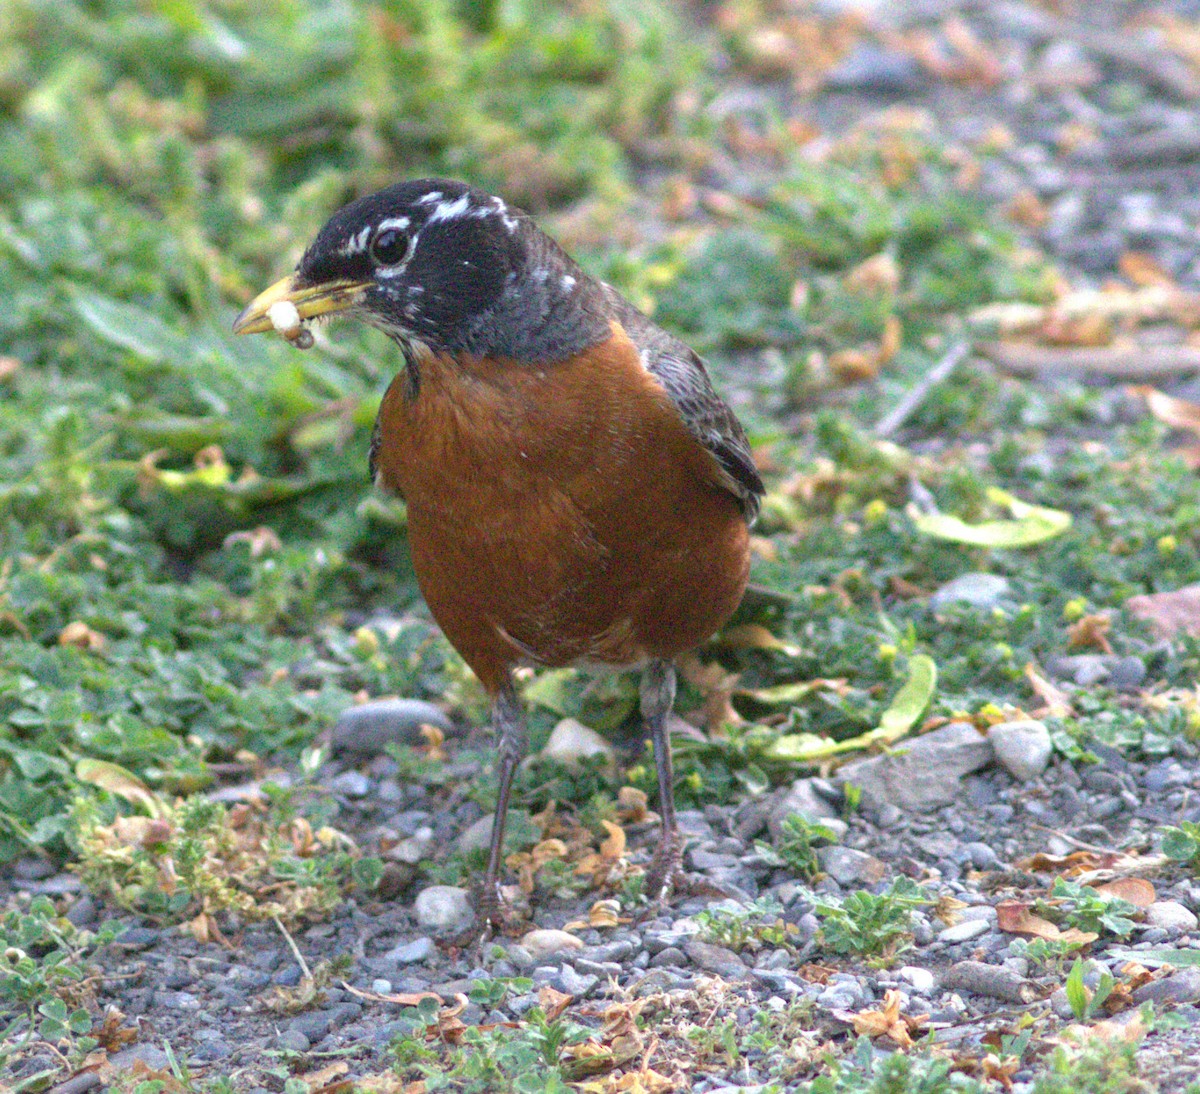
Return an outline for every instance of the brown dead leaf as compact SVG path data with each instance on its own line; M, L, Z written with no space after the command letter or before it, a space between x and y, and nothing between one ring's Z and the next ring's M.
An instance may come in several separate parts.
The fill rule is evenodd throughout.
M942 894L933 908L933 913L936 918L948 926L957 923L959 919L958 912L968 905L964 902L947 894Z
M63 646L72 646L92 652L98 652L104 649L106 641L105 636L81 621L77 620L67 624L60 633L58 637L58 645Z
M1112 655L1112 647L1107 637L1112 625L1111 617L1106 613L1097 613L1084 616L1068 627L1068 649L1097 649L1106 654Z
M1073 714L1073 709L1065 692L1040 673L1034 662L1028 662L1024 669L1024 674L1033 691L1045 705L1047 714L1054 717L1065 717Z
M314 1094L327 1088L333 1082L349 1072L349 1065L344 1061L337 1061L316 1070L302 1074L298 1077L309 1086L309 1090Z
M613 927L632 921L629 917L620 917L620 902L613 899L603 899L595 902L589 910L588 917L588 926L598 929Z
M603 858L611 862L615 862L625 855L626 845L626 836L624 830L619 826L608 820L602 820L601 824L608 833L608 837L600 844L600 853Z
M103 1020L98 1029L94 1029L92 1034L97 1040L100 1047L110 1053L116 1052L123 1046L137 1041L139 1034L137 1027L123 1025L126 1016L117 1007L110 1005L106 1008Z
M1144 399L1151 414L1158 420L1172 428L1189 432L1195 435L1200 435L1200 405L1186 400L1169 395L1149 385L1130 385L1125 388L1127 393Z
M877 1011L866 1010L852 1016L852 1023L856 1033L870 1037L886 1036L902 1047L911 1047L914 1043L911 1034L917 1031L928 1022L928 1015L907 1017L900 1014L901 993L895 989L890 989L885 992L882 1009Z
M1136 286L1141 287L1153 286L1175 288L1176 283L1173 277L1158 261L1151 253L1138 251L1126 251L1118 258L1118 268L1121 274Z
M1017 900L1000 901L996 906L998 928L1005 933L1011 933L1049 939L1058 938L1062 933L1056 925L1033 913L1029 903Z
M641 789L629 786L623 786L618 790L616 811L619 819L626 824L636 824L644 822L654 817L648 808L648 795Z
M539 990L538 997L539 1003L545 1015L547 1021L553 1022L564 1012L574 996L558 991L549 985L545 985Z
M430 991L411 993L377 993L357 988L343 980L342 987L351 994L360 998L375 1002L386 1002L409 1007L417 1007L422 1000L429 998L437 1000L440 1005L443 997L435 992Z
M1122 877L1093 886L1097 892L1122 899L1142 909L1147 908L1157 900L1155 888L1152 883L1144 878Z

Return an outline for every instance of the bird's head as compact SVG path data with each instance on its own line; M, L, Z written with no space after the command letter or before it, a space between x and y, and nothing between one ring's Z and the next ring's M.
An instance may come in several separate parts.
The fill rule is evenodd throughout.
M306 250L294 273L271 286L248 305L234 324L234 333L257 333L272 330L275 305L292 305L302 323L341 314L376 326L410 349L415 344L437 352L509 355L531 361L561 353L552 318L567 310L560 306L586 280L571 259L539 231L528 216L496 197L461 182L442 179L425 179L400 183L344 206L333 215Z

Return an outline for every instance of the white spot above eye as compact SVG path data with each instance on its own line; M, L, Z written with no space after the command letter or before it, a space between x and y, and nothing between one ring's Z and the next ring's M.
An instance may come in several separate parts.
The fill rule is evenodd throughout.
M398 229L402 230L407 228L411 222L409 217L403 216L383 219L376 227L376 231L381 232L388 229ZM370 229L365 230L369 234Z
M432 191L419 198L417 203L422 205L437 202L441 200L443 196L443 191Z
M338 249L338 253L343 256L351 256L355 254L362 253L366 248L367 242L371 233L371 229L368 225L360 231L357 235L352 236Z
M456 219L464 215L470 207L470 198L468 194L464 194L454 201L443 201L438 204L429 218L429 223Z
M564 275L561 280L561 286L564 291L569 291L576 285L576 279L570 275Z

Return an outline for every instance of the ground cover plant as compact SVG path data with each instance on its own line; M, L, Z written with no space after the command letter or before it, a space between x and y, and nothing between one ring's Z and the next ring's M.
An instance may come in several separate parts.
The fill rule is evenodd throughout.
M457 728L479 727L484 698L421 605L406 548L404 506L373 491L364 465L371 424L400 352L376 332L318 330L317 347L301 355L278 340L238 341L229 324L247 299L293 264L337 204L398 178L455 174L496 190L539 216L591 272L602 275L705 354L750 432L769 490L757 528L752 587L736 619L683 666L676 752L679 803L701 817L716 806L735 813L845 757L903 752L917 732L965 722L979 730L1034 715L1048 729L1058 761L1085 773L1114 756L1150 764L1190 755L1200 730L1200 646L1154 597L1200 582L1199 411L1186 390L1127 389L1073 375L1037 382L996 362L1024 353L1104 346L1144 334L1194 339L1199 311L1171 272L1142 255L1114 267L1106 293L1086 295L1078 273L1038 244L1037 209L989 189L1007 139L993 128L947 140L935 119L897 106L818 128L790 111L865 30L861 24L805 12L791 21L772 4L717 4L713 12L664 3L542 4L391 0L385 3L11 3L0 13L0 1066L36 1090L80 1067L105 1067L137 1038L132 1018L105 1012L98 955L117 928L68 918L78 888L29 894L45 875L78 878L122 924L236 952L259 929L294 946L293 933L336 929L350 902L407 905L429 884L459 885L482 867L456 831L420 827L492 808L491 752L481 737L449 740L440 729L391 748L387 766L327 791L330 729L347 707L389 694L435 702ZM664 1090L739 1079L749 1068L777 1090L1000 1090L1020 1071L1032 1088L1138 1090L1129 1044L1106 1029L1079 1051L1038 1036L1031 1049L990 1052L921 1045L925 1026L897 1001L766 1004L717 982L564 1002L573 993L507 973L462 989L461 1006L332 969L276 985L260 1013L303 1013L321 1005L386 1005L399 1024L370 1068L377 1090ZM564 717L611 735L617 754L564 764L542 755L521 771L507 849L522 899L579 910L575 930L616 929L644 911L636 854L653 824L654 765L637 740L637 688L566 670L522 679L536 751ZM752 868L806 908L809 932L772 897L690 913L695 938L670 935L656 953L735 969L771 954L825 989L838 969L898 969L945 909L932 878L888 874L832 891L841 831L861 818L856 790L826 815L788 814L773 833L763 826ZM1101 1024L1118 1004L1131 1013L1138 972L1087 979L1078 953L1146 926L1129 890L1100 891L1064 866L1022 907L1014 957L1064 989L1070 1013ZM261 1082L297 1093L341 1080L347 1064L285 1044L258 1070L174 1058L141 1074L155 1089L243 1089ZM1199 839L1195 819L1159 817L1173 880L1194 876ZM387 780L412 831L379 831L347 806ZM886 415L961 344L972 347L894 428ZM931 599L956 578L1003 580L992 597ZM793 35L812 71L772 51L771 34Z

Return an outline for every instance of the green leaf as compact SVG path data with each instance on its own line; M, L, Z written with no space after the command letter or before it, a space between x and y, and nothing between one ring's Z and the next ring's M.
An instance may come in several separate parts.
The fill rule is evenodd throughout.
M1031 546L1053 538L1066 531L1072 525L1072 516L1067 512L1029 504L996 487L988 487L987 498L994 504L1008 509L1014 519L985 521L977 524L969 524L958 517L942 513L921 513L910 505L909 513L918 531L933 538L988 548L1017 548Z
M150 363L159 363L171 358L179 359L186 347L186 343L166 328L157 315L143 308L92 293L81 294L74 302L76 313L102 339Z
M1180 828L1168 827L1163 830L1161 847L1164 854L1173 861L1184 862L1189 862L1200 854L1200 842L1189 833Z
M918 654L909 658L909 677L881 717L878 733L883 740L894 740L908 732L918 721L931 700L936 689L937 677L937 665L928 655Z
M1065 984L1065 991L1067 999L1073 1013L1077 1019L1084 1019L1088 1014L1091 995L1083 981L1083 962L1078 957L1073 964Z
M1150 968L1169 966L1176 968L1200 967L1200 950L1165 948L1141 950L1114 948L1107 951L1108 956L1123 960L1134 961Z

